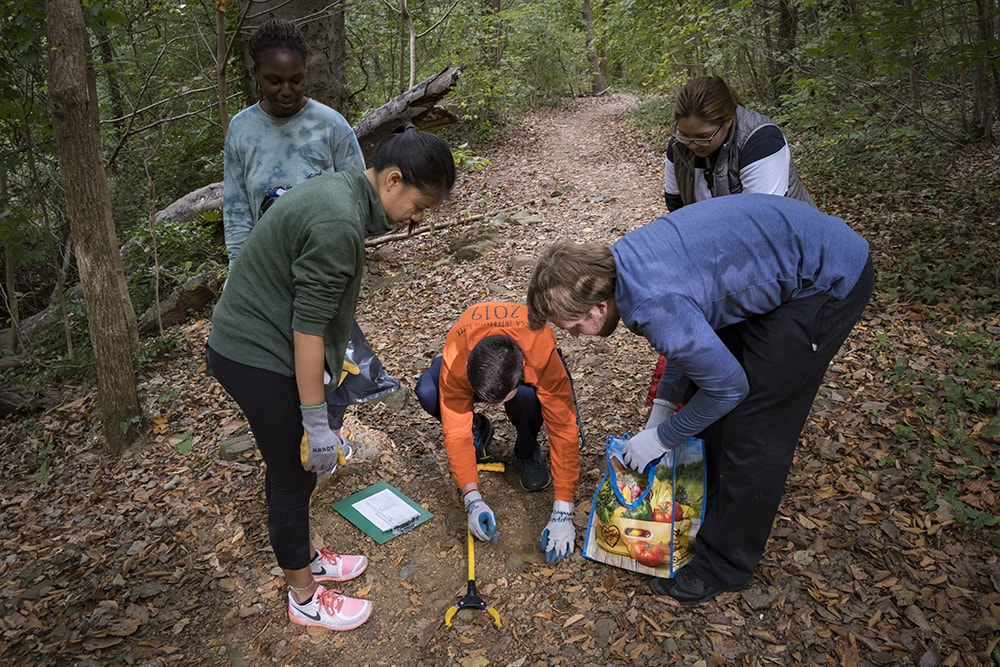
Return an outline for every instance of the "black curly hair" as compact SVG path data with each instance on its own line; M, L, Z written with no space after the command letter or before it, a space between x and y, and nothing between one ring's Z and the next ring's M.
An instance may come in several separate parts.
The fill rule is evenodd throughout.
M248 50L255 67L259 67L265 53L280 49L286 49L298 52L305 63L308 51L305 41L300 30L293 22L283 19L271 18L257 28L248 41Z

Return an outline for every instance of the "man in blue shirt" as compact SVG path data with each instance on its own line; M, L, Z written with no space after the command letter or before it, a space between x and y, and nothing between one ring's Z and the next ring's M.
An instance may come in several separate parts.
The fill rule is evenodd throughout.
M705 438L708 475L705 519L698 534L694 560L672 579L653 579L653 593L669 595L686 605L747 586L761 557L779 504L798 438L827 367L863 311L873 290L874 274L867 242L840 220L797 200L774 195L747 194L691 204L627 234L612 246L558 242L543 251L528 286L529 321L534 328L549 322L573 335L611 335L620 319L668 360L646 428L629 440L624 460L639 471L693 435Z

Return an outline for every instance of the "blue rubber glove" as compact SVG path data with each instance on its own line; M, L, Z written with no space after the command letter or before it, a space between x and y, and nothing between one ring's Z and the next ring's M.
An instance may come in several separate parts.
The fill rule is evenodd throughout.
M644 472L650 463L659 459L667 450L658 437L656 428L647 428L632 436L625 444L623 459L626 465L640 472Z
M482 499L481 494L477 491L471 491L464 496L465 509L468 515L468 530L478 539L495 543L497 539L497 530L494 512Z
M678 406L674 403L665 399L655 398L653 402L649 416L645 425L646 429L656 428L661 423L667 420L677 412Z
M571 502L555 500L549 521L541 535L540 548L545 554L546 563L556 563L572 553L575 540L575 527L573 522L574 506Z
M328 471L335 469L338 463L338 454L343 439L330 429L327 413L327 406L325 402L315 406L300 406L302 417L302 422L307 441L308 455L303 465L305 469L313 472Z

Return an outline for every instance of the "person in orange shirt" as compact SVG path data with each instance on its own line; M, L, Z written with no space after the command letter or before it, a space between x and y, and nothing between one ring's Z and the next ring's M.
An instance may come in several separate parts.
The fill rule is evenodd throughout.
M528 491L540 491L554 484L554 504L550 520L543 531L540 546L548 562L557 562L573 552L575 533L573 521L575 492L579 481L581 435L571 378L560 353L553 328L547 326L534 332L529 326L526 305L508 302L482 302L469 307L448 332L442 353L419 378L415 391L424 410L441 422L445 447L453 475L463 495L470 532L480 540L497 541L497 527L494 512L481 498L477 462L489 461L493 427L484 414L473 412L476 401L503 407L516 431L513 461L520 473L521 486ZM552 473L546 467L537 439L543 423L547 426Z

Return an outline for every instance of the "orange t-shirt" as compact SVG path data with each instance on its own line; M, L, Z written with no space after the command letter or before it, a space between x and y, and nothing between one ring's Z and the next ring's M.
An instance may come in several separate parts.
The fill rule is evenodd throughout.
M467 363L470 352L481 339L491 335L507 335L517 343L524 355L525 363L523 383L535 389L549 436L551 468L555 500L573 502L580 474L579 430L570 379L558 353L555 333L549 325L536 332L529 329L526 305L509 302L484 302L469 307L450 330L444 345L439 385L441 420L445 446L452 472L460 488L478 480L472 432L474 393L467 375Z

